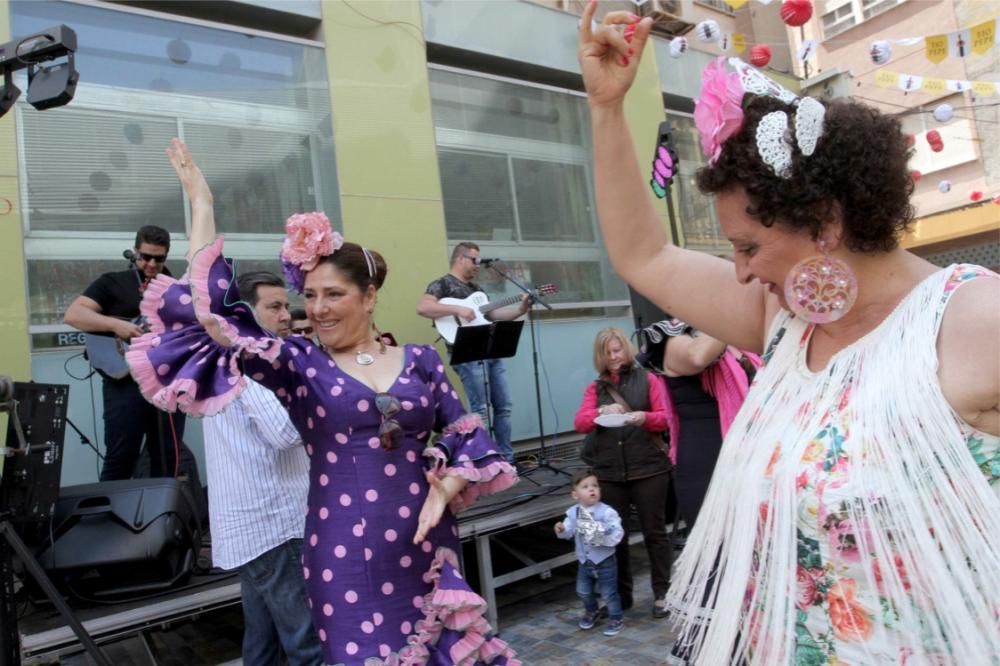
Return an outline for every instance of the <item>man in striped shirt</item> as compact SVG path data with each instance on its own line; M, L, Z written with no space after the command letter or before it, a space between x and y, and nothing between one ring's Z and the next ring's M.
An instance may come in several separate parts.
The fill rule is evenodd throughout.
M244 617L243 662L246 666L277 665L283 652L290 666L323 664L321 648L310 618L302 566L302 547L308 486L309 462L300 437L280 403L270 391L248 378L247 386L239 398L218 415L203 419L213 557L215 567L239 570ZM251 272L238 277L239 294L253 307L260 325L282 338L291 334L286 287L281 278L270 272Z

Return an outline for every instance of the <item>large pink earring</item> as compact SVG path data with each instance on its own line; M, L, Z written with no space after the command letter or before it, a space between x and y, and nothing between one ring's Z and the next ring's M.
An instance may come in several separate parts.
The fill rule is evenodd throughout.
M797 316L811 323L824 324L839 320L853 307L858 294L857 279L848 264L829 255L826 250L825 242L820 241L819 248L822 254L813 255L799 262L791 269L784 283L784 294L790 310Z

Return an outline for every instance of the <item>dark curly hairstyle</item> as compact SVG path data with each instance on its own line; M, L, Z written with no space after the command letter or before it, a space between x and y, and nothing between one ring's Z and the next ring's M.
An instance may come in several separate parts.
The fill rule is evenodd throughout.
M701 168L697 174L698 187L705 193L718 193L742 186L750 200L747 212L769 227L777 222L795 229L807 229L815 240L839 208L845 233L844 241L848 250L869 253L894 249L901 235L913 222L914 210L909 201L914 188L907 166L912 150L902 132L899 120L850 99L823 101L826 110L823 133L813 154L805 158L794 145L791 175L788 179L777 176L759 157L755 139L758 122L767 113L778 110L788 112L790 131L794 124L794 107L772 97L748 95L743 99L744 125L738 133L726 141L716 164Z
M369 274L369 266L364 254L363 246L350 242L344 242L340 248L331 254L320 258L319 264L329 263L340 271L363 292L372 284L376 290L381 289L388 272L387 264L381 254L374 250L368 250L374 265L374 275Z

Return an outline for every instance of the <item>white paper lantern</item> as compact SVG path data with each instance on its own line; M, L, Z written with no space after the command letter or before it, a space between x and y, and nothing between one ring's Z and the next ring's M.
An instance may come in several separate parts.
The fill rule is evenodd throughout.
M707 43L713 43L719 40L721 36L721 30L719 24L714 20L706 20L697 24L695 31L700 42Z
M944 193L948 193L951 189L952 185L950 181L946 180L941 180L938 185L939 192Z
M688 51L688 41L685 37L679 36L671 39L669 46L669 50L671 57L678 58Z
M892 51L891 45L888 41L880 40L872 43L870 50L870 56L873 63L877 65L881 65L885 64L891 59Z
M947 104L941 104L934 109L933 114L934 117L938 122L945 123L952 119L954 115L954 111L951 105Z

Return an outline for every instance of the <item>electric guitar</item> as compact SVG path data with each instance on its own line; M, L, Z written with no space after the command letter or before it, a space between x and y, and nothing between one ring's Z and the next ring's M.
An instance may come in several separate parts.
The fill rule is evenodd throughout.
M121 380L129 375L129 367L125 359L125 353L129 348L128 343L113 335L86 333L85 338L85 356L89 361L91 365L102 377L112 380ZM149 329L144 317L140 316L131 321L148 333Z
M471 309L476 315L474 319L468 321L455 315L448 315L435 318L434 325L440 336L449 344L453 344L459 327L470 326L487 325L491 323L484 315L494 310L516 304L521 301L522 295L517 295L490 302L488 296L483 292L476 292L463 299L453 298L442 298L438 302L445 305L454 305ZM534 292L540 296L544 296L558 293L559 287L553 284L544 284L535 288Z

